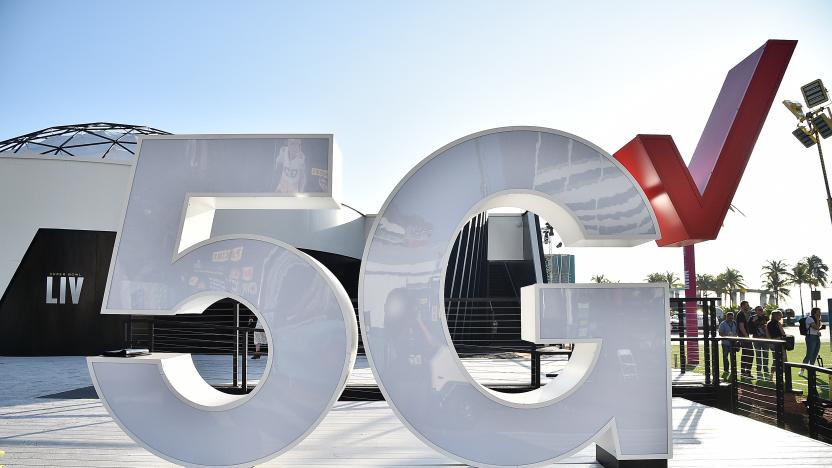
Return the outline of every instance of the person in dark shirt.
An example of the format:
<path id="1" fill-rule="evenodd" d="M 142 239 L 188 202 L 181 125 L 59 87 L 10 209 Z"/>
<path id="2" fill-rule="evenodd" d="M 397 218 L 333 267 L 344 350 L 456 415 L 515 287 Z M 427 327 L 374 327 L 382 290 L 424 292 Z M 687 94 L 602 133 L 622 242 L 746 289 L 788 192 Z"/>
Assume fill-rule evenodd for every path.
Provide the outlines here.
<path id="1" fill-rule="evenodd" d="M 725 315 L 725 319 L 720 324 L 718 330 L 719 336 L 724 338 L 737 337 L 737 325 L 732 312 L 727 312 Z M 735 352 L 735 340 L 723 339 L 721 342 L 722 346 L 723 366 L 723 372 L 730 372 L 730 353 Z"/>
<path id="2" fill-rule="evenodd" d="M 753 338 L 757 338 L 764 339 L 768 338 L 768 334 L 766 324 L 768 321 L 762 306 L 757 306 L 754 310 L 755 313 L 750 317 L 747 324 L 748 330 Z M 762 342 L 754 342 L 753 347 L 755 351 L 757 378 L 761 378 L 769 373 L 768 364 L 768 360 L 769 348 L 768 343 Z"/>
<path id="3" fill-rule="evenodd" d="M 770 320 L 767 324 L 767 328 L 768 334 L 770 339 L 783 339 L 787 336 L 785 332 L 781 321 L 782 319 L 782 311 L 776 310 L 772 312 Z"/>
<path id="4" fill-rule="evenodd" d="M 782 320 L 783 314 L 781 310 L 776 310 L 771 313 L 770 321 L 766 324 L 769 339 L 785 340 L 787 336 L 783 327 Z M 782 348 L 782 358 L 784 362 L 787 361 L 785 344 Z M 773 343 L 771 345 L 772 352 L 776 350 L 777 344 Z"/>
<path id="5" fill-rule="evenodd" d="M 739 348 L 741 349 L 740 372 L 740 376 L 750 378 L 753 354 L 750 343 L 743 341 L 739 341 Z M 748 324 L 748 320 L 750 311 L 750 307 L 748 301 L 742 301 L 740 304 L 740 309 L 736 316 L 737 328 L 737 336 L 746 338 L 749 337 Z"/>

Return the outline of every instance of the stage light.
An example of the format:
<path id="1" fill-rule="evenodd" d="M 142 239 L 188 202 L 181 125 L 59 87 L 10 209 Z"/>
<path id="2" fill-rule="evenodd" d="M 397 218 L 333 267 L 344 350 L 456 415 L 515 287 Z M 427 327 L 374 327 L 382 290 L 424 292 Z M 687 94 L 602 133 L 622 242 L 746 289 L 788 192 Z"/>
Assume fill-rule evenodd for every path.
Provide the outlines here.
<path id="1" fill-rule="evenodd" d="M 789 110 L 800 122 L 806 119 L 802 106 L 803 107 L 800 103 L 788 100 L 784 100 L 783 103 Z"/>
<path id="2" fill-rule="evenodd" d="M 823 85 L 822 81 L 818 79 L 801 87 L 802 94 L 809 109 L 804 113 L 801 105 L 790 101 L 783 101 L 784 105 L 805 125 L 798 124 L 798 128 L 791 133 L 807 148 L 817 145 L 819 159 L 827 196 L 827 203 L 830 217 L 832 221 L 832 192 L 829 183 L 822 151 L 821 138 L 825 139 L 832 136 L 832 114 L 829 106 L 821 107 L 821 105 L 829 101 L 828 91 Z"/>
<path id="3" fill-rule="evenodd" d="M 806 127 L 799 127 L 791 133 L 807 148 L 812 146 L 818 142 L 815 137 Z"/>
<path id="4" fill-rule="evenodd" d="M 828 92 L 820 79 L 818 79 L 807 84 L 801 87 L 802 95 L 803 93 L 804 100 L 809 108 L 815 107 L 828 101 L 829 99 Z"/>
<path id="5" fill-rule="evenodd" d="M 825 139 L 832 136 L 832 120 L 828 116 L 821 112 L 819 112 L 813 117 L 812 122 L 815 130 Z"/>

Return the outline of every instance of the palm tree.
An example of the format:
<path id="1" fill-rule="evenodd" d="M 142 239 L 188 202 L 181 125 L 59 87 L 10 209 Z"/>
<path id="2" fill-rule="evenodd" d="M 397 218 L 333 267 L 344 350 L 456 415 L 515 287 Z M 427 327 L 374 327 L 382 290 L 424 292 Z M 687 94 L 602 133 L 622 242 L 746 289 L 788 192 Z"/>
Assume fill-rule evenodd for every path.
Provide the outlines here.
<path id="1" fill-rule="evenodd" d="M 807 284 L 811 285 L 813 279 L 809 271 L 809 267 L 805 261 L 800 261 L 793 267 L 792 271 L 789 275 L 790 279 L 793 284 L 797 285 L 799 289 L 801 309 L 801 315 L 805 318 L 805 314 L 802 295 L 802 284 Z"/>
<path id="2" fill-rule="evenodd" d="M 774 293 L 775 305 L 779 305 L 779 299 L 789 296 L 789 289 L 784 287 L 790 283 L 788 275 L 788 266 L 784 260 L 767 260 L 762 269 L 762 276 L 764 281 L 763 286 Z"/>
<path id="3" fill-rule="evenodd" d="M 714 284 L 714 291 L 720 299 L 720 300 L 724 302 L 725 296 L 728 291 L 727 283 L 725 279 L 725 273 L 720 273 L 715 277 Z"/>
<path id="4" fill-rule="evenodd" d="M 664 274 L 659 272 L 654 272 L 656 273 L 649 273 L 645 279 L 646 282 L 651 283 L 657 283 L 666 282 L 666 278 Z"/>
<path id="5" fill-rule="evenodd" d="M 779 300 L 790 296 L 790 289 L 786 288 L 785 286 L 787 283 L 782 280 L 778 281 L 776 280 L 766 279 L 763 283 L 763 288 L 769 291 L 773 294 L 775 301 L 775 306 L 779 306 Z"/>
<path id="6" fill-rule="evenodd" d="M 810 283 L 810 290 L 816 290 L 821 287 L 826 287 L 828 276 L 828 267 L 817 255 L 813 255 L 806 258 L 805 261 L 809 270 L 810 275 L 812 279 Z"/>
<path id="7" fill-rule="evenodd" d="M 665 273 L 665 277 L 668 284 L 670 288 L 676 288 L 684 286 L 679 282 L 680 278 L 674 273 L 670 271 L 666 271 Z"/>
<path id="8" fill-rule="evenodd" d="M 703 297 L 708 297 L 707 294 L 709 292 L 716 292 L 716 279 L 713 275 L 707 274 L 696 274 L 697 289 L 699 290 L 699 294 Z"/>
<path id="9" fill-rule="evenodd" d="M 596 283 L 601 283 L 605 284 L 613 282 L 604 275 L 605 274 L 601 274 L 599 275 L 595 275 L 591 277 L 591 281 L 592 281 Z"/>
<path id="10" fill-rule="evenodd" d="M 722 273 L 725 284 L 725 288 L 729 295 L 731 305 L 735 303 L 735 298 L 734 294 L 738 291 L 747 287 L 742 276 L 738 270 L 728 267 L 724 273 Z"/>
<path id="11" fill-rule="evenodd" d="M 679 278 L 675 273 L 668 271 L 664 273 L 658 272 L 649 274 L 646 278 L 645 281 L 649 283 L 659 283 L 663 282 L 667 283 L 670 288 L 678 287 L 682 285 L 678 284 Z"/>

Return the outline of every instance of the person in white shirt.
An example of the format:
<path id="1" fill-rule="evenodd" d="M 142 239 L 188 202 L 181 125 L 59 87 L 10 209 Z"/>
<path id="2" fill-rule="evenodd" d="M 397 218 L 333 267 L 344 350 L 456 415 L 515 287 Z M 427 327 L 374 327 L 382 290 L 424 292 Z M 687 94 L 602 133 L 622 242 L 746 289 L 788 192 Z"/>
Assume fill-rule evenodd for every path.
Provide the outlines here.
<path id="1" fill-rule="evenodd" d="M 281 172 L 280 179 L 275 191 L 280 193 L 295 194 L 305 191 L 306 179 L 306 157 L 301 148 L 301 139 L 288 139 L 286 146 L 280 148 L 279 153 L 275 161 L 276 168 L 279 167 Z"/>
<path id="2" fill-rule="evenodd" d="M 805 339 L 806 341 L 806 355 L 802 362 L 805 364 L 814 365 L 820 350 L 820 340 L 821 330 L 825 328 L 821 321 L 821 309 L 816 307 L 811 309 L 810 317 L 806 318 L 805 323 L 807 331 Z M 801 370 L 799 375 L 804 377 L 804 370 Z"/>

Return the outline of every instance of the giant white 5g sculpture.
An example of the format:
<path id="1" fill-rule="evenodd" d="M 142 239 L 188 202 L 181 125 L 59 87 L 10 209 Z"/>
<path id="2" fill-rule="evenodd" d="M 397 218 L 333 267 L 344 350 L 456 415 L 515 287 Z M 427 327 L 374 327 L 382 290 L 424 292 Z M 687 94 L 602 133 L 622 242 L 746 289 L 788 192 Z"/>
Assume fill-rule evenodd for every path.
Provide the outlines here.
<path id="1" fill-rule="evenodd" d="M 565 371 L 551 384 L 524 394 L 498 394 L 476 383 L 465 370 L 452 344 L 445 321 L 443 284 L 452 244 L 461 226 L 476 213 L 500 206 L 527 208 L 554 224 L 566 245 L 632 246 L 660 237 L 651 206 L 634 180 L 608 153 L 575 136 L 543 128 L 503 128 L 472 135 L 446 146 L 424 160 L 403 179 L 379 212 L 366 244 L 360 277 L 359 304 L 365 348 L 378 385 L 400 420 L 424 442 L 458 460 L 480 466 L 538 465 L 565 457 L 594 441 L 618 459 L 667 459 L 671 454 L 668 305 L 667 287 L 655 285 L 534 285 L 522 290 L 522 338 L 540 343 L 575 342 L 576 350 Z M 292 195 L 274 193 L 297 182 L 277 179 L 269 168 L 301 139 L 305 147 L 327 149 L 330 169 L 335 163 L 330 136 L 188 137 L 148 137 L 141 142 L 123 227 L 117 240 L 104 303 L 104 313 L 165 314 L 200 311 L 216 299 L 231 296 L 257 312 L 274 348 L 261 383 L 249 396 L 228 396 L 213 389 L 199 377 L 188 355 L 156 355 L 138 359 L 89 358 L 89 367 L 98 393 L 117 422 L 136 441 L 163 458 L 183 465 L 247 466 L 284 453 L 314 429 L 342 391 L 355 357 L 357 334 L 348 297 L 336 279 L 316 261 L 280 241 L 253 237 L 209 239 L 212 211 L 218 207 L 291 207 Z M 329 206 L 338 174 L 330 174 L 318 193 L 303 193 L 304 198 L 322 195 L 321 208 Z M 229 270 L 243 267 L 254 273 L 256 286 L 240 289 Z M 418 232 L 421 242 L 403 242 L 397 232 Z M 203 281 L 205 269 L 213 280 Z"/>
<path id="2" fill-rule="evenodd" d="M 112 263 L 104 305 L 104 313 L 165 314 L 201 311 L 218 299 L 232 296 L 257 312 L 274 348 L 259 385 L 249 396 L 229 396 L 210 387 L 199 375 L 188 355 L 163 355 L 137 359 L 89 358 L 90 372 L 99 395 L 123 430 L 153 453 L 177 464 L 249 466 L 280 454 L 301 441 L 318 424 L 341 393 L 356 356 L 357 332 L 352 306 L 342 286 L 332 274 L 311 257 L 275 239 L 237 237 L 202 240 L 208 235 L 214 206 L 286 207 L 292 200 L 274 192 L 287 179 L 275 176 L 274 165 L 294 138 L 271 138 L 191 139 L 178 137 L 143 141 L 141 154 L 134 168 L 133 183 Z M 306 153 L 317 146 L 324 155 L 333 155 L 331 137 L 307 137 Z M 241 287 L 242 281 L 231 281 L 244 274 L 249 275 L 254 286 Z M 185 237 L 201 242 L 180 251 Z M 315 154 L 306 154 L 304 159 L 310 161 Z"/>

